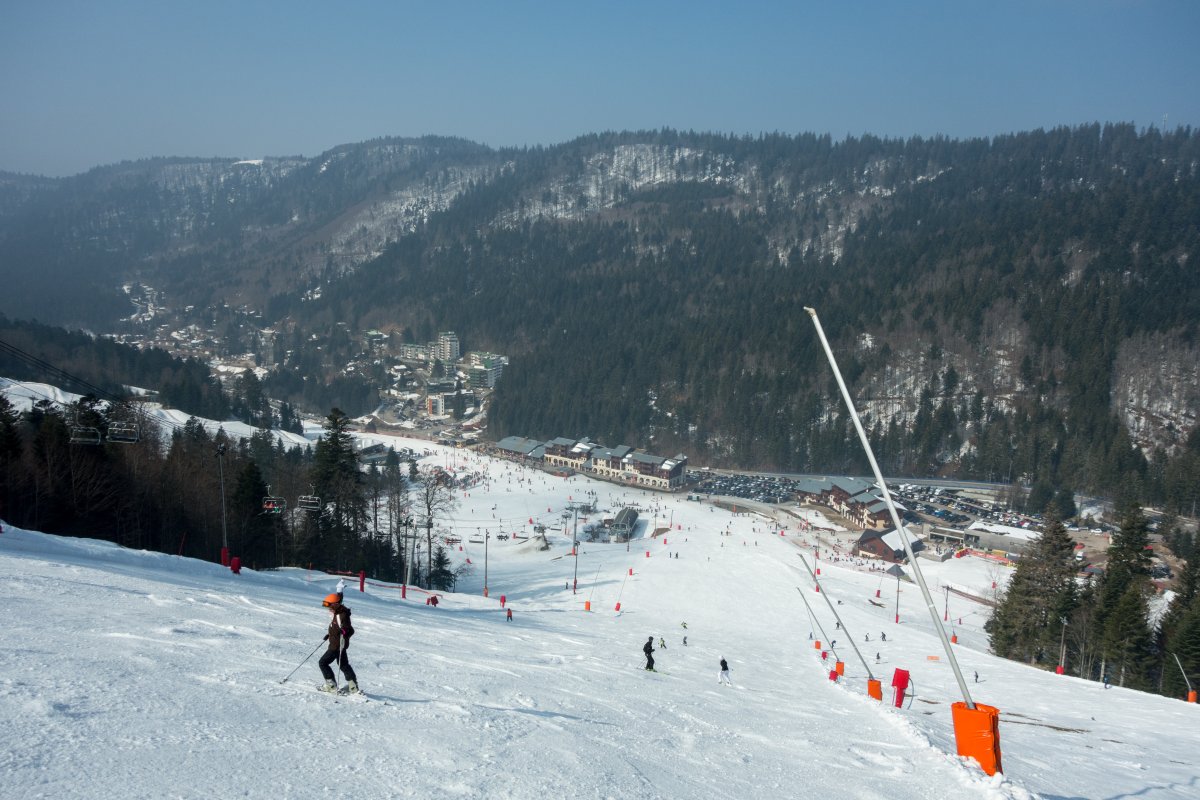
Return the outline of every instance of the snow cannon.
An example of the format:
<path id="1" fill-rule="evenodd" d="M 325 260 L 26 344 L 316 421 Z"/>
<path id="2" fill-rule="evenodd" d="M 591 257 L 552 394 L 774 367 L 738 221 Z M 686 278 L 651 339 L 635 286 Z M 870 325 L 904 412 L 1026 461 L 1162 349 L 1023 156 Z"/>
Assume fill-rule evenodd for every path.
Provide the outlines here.
<path id="1" fill-rule="evenodd" d="M 999 730 L 998 709 L 987 705 L 976 703 L 974 708 L 970 708 L 965 702 L 960 701 L 952 704 L 952 716 L 958 755 L 975 759 L 989 777 L 1003 771 L 1002 767 Z"/>
<path id="2" fill-rule="evenodd" d="M 893 703 L 895 707 L 902 708 L 904 702 L 905 694 L 910 682 L 910 675 L 908 670 L 897 668 L 894 673 L 892 681 L 892 685 L 894 689 L 894 696 Z"/>

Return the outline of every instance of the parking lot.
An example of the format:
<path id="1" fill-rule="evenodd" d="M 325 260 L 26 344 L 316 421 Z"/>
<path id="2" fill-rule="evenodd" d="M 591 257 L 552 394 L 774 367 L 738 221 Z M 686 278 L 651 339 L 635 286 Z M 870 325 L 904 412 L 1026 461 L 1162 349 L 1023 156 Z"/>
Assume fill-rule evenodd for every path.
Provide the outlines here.
<path id="1" fill-rule="evenodd" d="M 783 503 L 794 499 L 797 486 L 799 481 L 785 477 L 747 474 L 720 474 L 701 471 L 688 471 L 689 481 L 698 481 L 693 493 L 726 496 L 773 504 Z"/>

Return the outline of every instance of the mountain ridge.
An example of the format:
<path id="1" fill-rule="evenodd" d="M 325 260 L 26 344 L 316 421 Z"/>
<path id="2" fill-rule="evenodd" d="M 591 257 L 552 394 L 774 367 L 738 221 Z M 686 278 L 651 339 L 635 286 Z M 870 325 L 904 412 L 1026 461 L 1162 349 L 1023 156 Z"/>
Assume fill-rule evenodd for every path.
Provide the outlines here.
<path id="1" fill-rule="evenodd" d="M 543 436 L 573 434 L 660 443 L 731 464 L 834 470 L 857 468 L 801 308 L 818 306 L 890 471 L 914 474 L 952 469 L 1003 480 L 1049 475 L 1054 482 L 1111 487 L 1135 473 L 1143 480 L 1157 451 L 1177 455 L 1194 426 L 1200 375 L 1190 361 L 1200 313 L 1200 288 L 1190 267 L 1200 236 L 1200 147 L 1195 133 L 1097 124 L 967 140 L 768 135 L 740 137 L 669 130 L 591 134 L 551 147 L 497 150 L 452 138 L 386 139 L 336 147 L 310 160 L 163 168 L 160 176 L 28 215 L 23 226 L 0 214 L 0 264 L 39 263 L 51 268 L 5 280 L 18 288 L 10 304 L 111 319 L 123 299 L 103 300 L 116 278 L 145 280 L 178 306 L 230 303 L 262 309 L 264 323 L 321 337 L 339 321 L 352 329 L 455 330 L 480 346 L 516 356 L 495 397 L 494 431 Z M 552 383 L 569 398 L 538 403 Z M 197 172 L 175 183 L 161 175 Z"/>

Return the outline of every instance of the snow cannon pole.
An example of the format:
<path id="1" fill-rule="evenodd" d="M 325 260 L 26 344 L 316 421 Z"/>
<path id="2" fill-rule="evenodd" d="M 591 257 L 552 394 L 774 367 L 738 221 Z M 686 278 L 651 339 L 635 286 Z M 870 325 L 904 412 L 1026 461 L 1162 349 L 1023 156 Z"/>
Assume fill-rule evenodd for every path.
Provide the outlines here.
<path id="1" fill-rule="evenodd" d="M 892 521 L 900 538 L 931 618 L 964 699 L 961 709 L 952 706 L 959 754 L 975 757 L 988 775 L 1001 770 L 998 716 L 998 711 L 990 707 L 978 709 L 972 698 L 942 621 L 938 616 L 935 604 L 914 553 L 874 454 L 815 309 L 804 307 L 811 318 L 877 482 Z M 966 731 L 967 721 L 979 716 L 982 724 L 976 725 L 974 731 Z"/>
<path id="2" fill-rule="evenodd" d="M 598 567 L 593 579 L 593 581 L 589 590 L 589 594 L 587 599 L 590 604 L 598 578 L 600 567 Z"/>
<path id="3" fill-rule="evenodd" d="M 625 585 L 629 574 L 626 574 L 623 579 L 621 586 L 618 593 L 615 610 L 620 612 L 621 599 Z"/>
<path id="4" fill-rule="evenodd" d="M 875 679 L 867 662 L 857 647 L 854 637 L 849 631 L 847 627 L 841 619 L 826 590 L 822 589 L 821 593 L 839 625 L 846 633 L 853 649 L 867 673 L 869 681 Z M 819 581 L 803 555 L 798 553 L 801 560 L 805 567 L 809 572 L 815 582 L 819 587 Z"/>
<path id="5" fill-rule="evenodd" d="M 1187 701 L 1191 703 L 1196 703 L 1196 692 L 1193 688 L 1187 675 L 1183 668 L 1181 663 L 1176 653 L 1172 652 L 1171 654 L 1175 659 L 1183 677 L 1188 690 Z"/>
<path id="6" fill-rule="evenodd" d="M 800 587 L 796 587 L 802 598 L 806 607 L 809 617 L 811 623 L 816 626 L 822 640 L 830 643 L 829 647 L 831 652 L 833 652 L 835 659 L 837 658 L 836 649 L 833 647 L 832 640 L 829 640 L 814 613 L 805 595 L 805 592 L 800 589 Z"/>

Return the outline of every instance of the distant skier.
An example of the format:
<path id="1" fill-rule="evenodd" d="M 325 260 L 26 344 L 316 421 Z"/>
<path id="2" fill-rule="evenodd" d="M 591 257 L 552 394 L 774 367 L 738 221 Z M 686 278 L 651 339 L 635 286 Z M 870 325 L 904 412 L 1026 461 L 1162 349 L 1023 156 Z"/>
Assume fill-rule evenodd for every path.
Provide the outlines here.
<path id="1" fill-rule="evenodd" d="M 684 636 L 682 640 L 683 646 L 687 646 L 687 636 Z"/>
<path id="2" fill-rule="evenodd" d="M 667 646 L 665 642 L 665 638 L 661 637 L 660 636 L 659 645 L 659 649 L 667 649 Z"/>
<path id="3" fill-rule="evenodd" d="M 887 640 L 886 634 L 885 632 L 881 632 L 881 640 L 886 642 Z"/>
<path id="4" fill-rule="evenodd" d="M 730 669 L 726 660 L 722 657 L 720 660 L 720 669 L 718 681 L 720 685 L 721 683 L 732 686 L 730 675 Z"/>
<path id="5" fill-rule="evenodd" d="M 643 651 L 646 657 L 647 661 L 645 669 L 651 671 L 655 671 L 653 654 L 654 650 L 653 645 L 653 636 L 649 636 L 643 647 Z"/>
<path id="6" fill-rule="evenodd" d="M 979 682 L 979 673 L 976 671 L 974 671 L 974 682 L 977 683 Z"/>
<path id="7" fill-rule="evenodd" d="M 352 693 L 359 693 L 355 672 L 348 661 L 347 648 L 354 631 L 351 621 L 351 610 L 342 604 L 340 595 L 336 594 L 327 595 L 322 604 L 331 612 L 331 619 L 325 639 L 328 643 L 327 651 L 319 660 L 319 667 L 325 680 L 324 692 L 336 692 L 337 688 L 330 664 L 336 660 L 342 672 L 347 679 L 347 690 Z"/>

